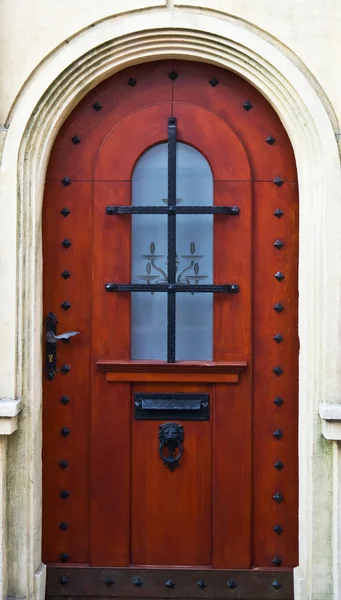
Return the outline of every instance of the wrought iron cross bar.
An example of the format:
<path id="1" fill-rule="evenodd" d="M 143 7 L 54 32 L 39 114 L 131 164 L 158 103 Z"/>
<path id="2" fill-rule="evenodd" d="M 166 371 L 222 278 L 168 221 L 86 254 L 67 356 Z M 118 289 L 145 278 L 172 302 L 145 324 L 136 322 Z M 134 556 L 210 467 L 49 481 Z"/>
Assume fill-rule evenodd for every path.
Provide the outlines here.
<path id="1" fill-rule="evenodd" d="M 176 252 L 176 214 L 211 214 L 238 215 L 240 211 L 238 206 L 177 206 L 176 191 L 176 145 L 177 123 L 175 117 L 169 117 L 168 122 L 168 191 L 167 206 L 154 207 L 144 206 L 135 207 L 119 206 L 106 206 L 106 215 L 139 214 L 167 214 L 168 271 L 167 276 L 167 283 L 145 284 L 127 284 L 105 283 L 105 289 L 109 292 L 167 292 L 167 362 L 174 363 L 176 351 L 176 292 L 182 292 L 186 293 L 205 292 L 209 293 L 220 292 L 234 294 L 239 292 L 239 286 L 235 284 L 215 285 L 193 284 L 185 284 L 176 282 L 177 259 Z"/>
<path id="2" fill-rule="evenodd" d="M 236 215 L 240 213 L 239 207 L 235 206 L 162 206 L 158 207 L 144 206 L 108 206 L 106 209 L 106 214 L 111 215 L 136 214 L 181 214 L 213 214 Z"/>

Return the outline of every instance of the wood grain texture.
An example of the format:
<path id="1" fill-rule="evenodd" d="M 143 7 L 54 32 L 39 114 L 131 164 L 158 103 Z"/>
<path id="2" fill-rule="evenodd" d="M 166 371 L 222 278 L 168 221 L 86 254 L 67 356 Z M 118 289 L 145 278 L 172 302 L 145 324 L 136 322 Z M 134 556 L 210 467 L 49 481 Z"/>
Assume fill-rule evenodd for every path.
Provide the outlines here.
<path id="1" fill-rule="evenodd" d="M 218 115 L 240 136 L 249 158 L 252 170 L 252 180 L 257 181 L 272 181 L 276 176 L 280 176 L 284 180 L 297 180 L 294 156 L 290 141 L 280 120 L 275 112 L 260 93 L 243 79 L 231 72 L 222 69 L 213 65 L 199 64 L 195 62 L 173 61 L 173 67 L 178 71 L 178 76 L 174 83 L 174 102 L 187 102 L 206 109 Z M 228 157 L 231 151 L 224 142 L 220 147 L 220 151 Z M 243 108 L 243 104 L 248 99 L 252 105 L 252 109 L 247 111 Z M 270 134 L 277 141 L 271 146 L 265 141 Z M 214 87 L 210 86 L 209 81 L 215 77 L 219 83 Z"/>
<path id="2" fill-rule="evenodd" d="M 126 567 L 130 565 L 188 565 L 219 569 L 273 568 L 272 559 L 277 555 L 288 570 L 297 564 L 298 513 L 297 487 L 298 475 L 297 455 L 298 353 L 297 320 L 298 205 L 295 161 L 289 139 L 279 119 L 263 97 L 242 79 L 215 66 L 181 61 L 160 61 L 123 70 L 101 84 L 82 99 L 61 128 L 52 151 L 47 176 L 43 214 L 44 262 L 44 315 L 53 310 L 59 319 L 58 331 L 79 330 L 82 335 L 57 346 L 59 366 L 65 362 L 72 367 L 68 375 L 58 374 L 53 382 L 44 381 L 43 446 L 44 475 L 43 561 L 58 564 L 61 552 L 68 552 L 73 565 L 89 564 L 95 567 Z M 130 293 L 106 293 L 105 282 L 130 283 L 131 271 L 131 216 L 106 216 L 105 206 L 131 204 L 131 177 L 137 159 L 148 147 L 167 139 L 167 120 L 173 114 L 178 118 L 178 139 L 197 148 L 209 160 L 214 176 L 214 204 L 241 206 L 238 217 L 214 216 L 214 284 L 239 283 L 239 295 L 214 294 L 214 364 L 145 365 L 130 362 Z M 185 453 L 179 469 L 172 473 L 163 467 L 157 451 L 158 421 L 133 421 L 131 408 L 133 391 L 193 392 L 209 391 L 212 399 L 211 421 L 185 423 Z M 274 597 L 291 598 L 290 592 L 270 590 Z M 60 499 L 60 489 L 69 489 L 71 496 L 66 500 Z M 73 183 L 65 188 L 59 181 L 67 175 Z M 64 457 L 70 465 L 63 471 L 57 464 Z M 272 497 L 277 491 L 285 497 L 279 505 Z M 285 306 L 281 314 L 273 310 L 276 301 Z M 67 312 L 59 306 L 65 299 L 72 304 Z M 66 237 L 73 242 L 67 250 L 60 244 Z M 71 398 L 65 407 L 59 400 L 64 393 Z M 273 402 L 278 395 L 285 401 L 279 409 Z M 277 523 L 285 530 L 279 536 L 272 530 Z M 65 205 L 71 212 L 65 219 L 59 212 Z M 286 276 L 281 283 L 274 278 L 277 270 Z M 71 434 L 64 438 L 59 432 L 66 425 Z M 284 433 L 280 441 L 272 435 L 278 428 Z M 273 244 L 278 238 L 285 243 L 279 251 Z M 278 175 L 284 182 L 280 188 L 272 182 Z M 279 220 L 273 213 L 278 207 L 285 213 Z M 69 524 L 66 532 L 57 527 L 62 520 Z M 276 377 L 273 368 L 279 364 L 284 372 Z M 173 68 L 179 75 L 173 82 L 168 75 Z M 60 276 L 65 268 L 72 274 L 67 280 Z M 280 344 L 272 338 L 279 332 L 284 338 Z M 242 105 L 247 99 L 253 106 L 248 112 Z M 102 109 L 96 112 L 91 105 L 98 100 Z M 285 465 L 280 471 L 273 466 L 277 460 Z M 82 140 L 76 145 L 70 140 L 75 134 Z M 273 145 L 265 142 L 269 134 L 275 138 Z M 127 84 L 131 76 L 137 81 L 135 87 Z M 219 82 L 213 87 L 209 82 L 214 76 Z M 153 597 L 164 597 L 157 587 Z"/>
<path id="3" fill-rule="evenodd" d="M 89 483 L 90 354 L 91 254 L 91 185 L 87 183 L 76 183 L 66 187 L 57 182 L 46 184 L 43 220 L 44 275 L 44 317 L 52 310 L 58 318 L 57 333 L 78 330 L 81 335 L 74 337 L 68 345 L 58 341 L 56 348 L 58 369 L 65 363 L 71 366 L 70 373 L 64 374 L 59 371 L 53 381 L 48 381 L 43 375 L 43 490 L 43 560 L 49 562 L 58 560 L 61 552 L 68 552 L 73 562 L 89 562 L 89 538 L 88 525 L 90 488 Z M 59 466 L 60 459 L 66 459 L 70 466 L 64 470 Z M 68 490 L 71 496 L 64 500 L 59 495 L 62 489 Z M 71 213 L 65 218 L 59 213 L 66 205 Z M 66 237 L 73 243 L 67 250 L 61 243 Z M 67 427 L 71 432 L 66 438 L 61 435 L 62 427 Z M 65 312 L 60 305 L 66 300 L 72 306 Z M 61 530 L 58 525 L 63 521 L 69 525 L 67 530 Z M 65 395 L 71 400 L 65 405 L 59 400 Z M 61 274 L 67 269 L 71 276 L 65 280 Z"/>
<path id="4" fill-rule="evenodd" d="M 159 427 L 164 421 L 142 421 L 132 420 L 132 460 L 131 483 L 132 487 L 131 522 L 131 563 L 137 565 L 211 565 L 211 555 L 212 525 L 211 521 L 212 501 L 212 420 L 198 423 L 193 421 L 184 422 L 184 451 L 178 468 L 171 472 L 165 467 L 158 454 L 159 441 L 158 437 Z M 163 385 L 136 385 L 132 387 L 132 402 L 134 392 L 173 393 L 184 391 L 182 387 L 169 382 Z M 210 386 L 187 385 L 185 392 L 211 392 Z"/>
<path id="5" fill-rule="evenodd" d="M 298 215 L 297 184 L 287 182 L 280 188 L 268 183 L 256 183 L 255 188 L 255 206 L 254 275 L 255 279 L 253 300 L 254 320 L 254 406 L 253 437 L 254 519 L 253 562 L 255 566 L 271 566 L 273 557 L 280 556 L 285 567 L 297 565 L 298 487 L 298 460 L 297 456 L 298 440 L 298 320 L 297 312 L 298 282 L 297 270 L 298 254 Z M 272 497 L 278 491 L 284 496 L 284 501 L 279 504 Z M 286 243 L 280 251 L 273 245 L 278 238 Z M 279 206 L 285 214 L 278 220 L 273 214 Z M 282 282 L 277 281 L 274 276 L 279 270 L 286 276 Z M 283 369 L 283 374 L 277 377 L 272 370 L 278 365 Z M 277 344 L 272 337 L 279 333 L 284 337 L 283 342 Z M 284 433 L 280 441 L 272 435 L 278 428 Z M 279 301 L 285 309 L 278 314 L 273 307 Z M 278 524 L 285 530 L 278 536 L 272 529 Z M 280 408 L 273 402 L 276 397 L 282 398 L 284 402 Z M 273 465 L 280 460 L 284 465 L 283 470 L 277 470 Z"/>

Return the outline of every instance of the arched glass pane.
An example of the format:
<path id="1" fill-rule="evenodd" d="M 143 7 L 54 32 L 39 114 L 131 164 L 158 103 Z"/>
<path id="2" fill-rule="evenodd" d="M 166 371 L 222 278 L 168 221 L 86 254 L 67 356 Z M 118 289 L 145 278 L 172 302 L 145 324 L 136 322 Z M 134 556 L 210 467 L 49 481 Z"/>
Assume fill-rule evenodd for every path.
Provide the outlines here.
<path id="1" fill-rule="evenodd" d="M 178 261 L 177 282 L 195 284 L 202 283 L 213 284 L 213 215 L 190 214 L 186 215 L 179 214 L 177 218 L 177 233 L 176 240 Z M 212 360 L 213 348 L 213 295 L 209 293 L 178 293 L 176 300 L 176 360 Z M 211 169 L 203 155 L 193 148 L 181 143 L 177 143 L 177 196 L 182 204 L 188 206 L 204 206 L 213 204 L 213 181 Z"/>
<path id="2" fill-rule="evenodd" d="M 182 284 L 213 283 L 213 215 L 176 215 L 177 224 L 177 282 Z M 213 340 L 213 298 L 211 293 L 176 293 L 176 360 L 211 360 Z M 132 215 L 132 283 L 167 283 L 167 215 Z M 132 320 L 131 353 L 132 359 L 167 359 L 167 293 L 132 293 Z M 201 206 L 213 204 L 213 182 L 211 170 L 205 158 L 196 149 L 181 143 L 177 143 L 177 203 L 186 206 Z M 139 160 L 134 171 L 132 183 L 132 206 L 161 206 L 167 203 L 167 144 L 161 144 L 146 151 Z"/>

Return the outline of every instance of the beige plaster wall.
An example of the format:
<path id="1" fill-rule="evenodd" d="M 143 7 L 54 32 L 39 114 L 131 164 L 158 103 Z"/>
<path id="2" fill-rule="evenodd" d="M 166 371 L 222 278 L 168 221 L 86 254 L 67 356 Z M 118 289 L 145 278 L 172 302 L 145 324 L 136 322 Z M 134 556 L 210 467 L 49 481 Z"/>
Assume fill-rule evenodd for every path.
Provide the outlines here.
<path id="1" fill-rule="evenodd" d="M 0 125 L 8 124 L 10 109 L 21 88 L 37 66 L 54 50 L 59 46 L 68 43 L 73 36 L 85 29 L 94 26 L 109 16 L 144 10 L 180 10 L 188 8 L 219 13 L 222 19 L 241 19 L 247 27 L 256 27 L 262 30 L 265 36 L 275 45 L 286 46 L 288 50 L 311 76 L 317 80 L 324 90 L 340 119 L 341 116 L 341 101 L 338 58 L 341 53 L 341 39 L 339 32 L 341 21 L 341 2 L 337 0 L 245 0 L 95 0 L 60 0 L 56 2 L 49 0 L 0 0 L 0 21 L 1 25 L 0 44 Z"/>

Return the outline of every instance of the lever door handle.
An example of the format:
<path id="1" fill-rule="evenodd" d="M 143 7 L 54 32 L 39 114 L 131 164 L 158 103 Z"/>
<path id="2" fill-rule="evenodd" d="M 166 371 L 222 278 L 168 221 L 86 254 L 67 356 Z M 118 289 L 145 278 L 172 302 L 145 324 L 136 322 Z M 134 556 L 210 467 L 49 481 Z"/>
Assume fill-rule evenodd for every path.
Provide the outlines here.
<path id="1" fill-rule="evenodd" d="M 71 337 L 81 334 L 77 331 L 64 332 L 64 333 L 57 335 L 56 329 L 58 320 L 54 313 L 50 312 L 46 318 L 45 355 L 45 373 L 48 380 L 53 380 L 56 376 L 58 370 L 57 367 L 57 341 L 61 340 L 67 343 Z"/>
<path id="2" fill-rule="evenodd" d="M 49 343 L 55 343 L 59 340 L 69 340 L 69 338 L 79 334 L 81 333 L 77 331 L 73 331 L 67 332 L 57 335 L 52 331 L 47 331 L 46 334 L 46 341 Z"/>

